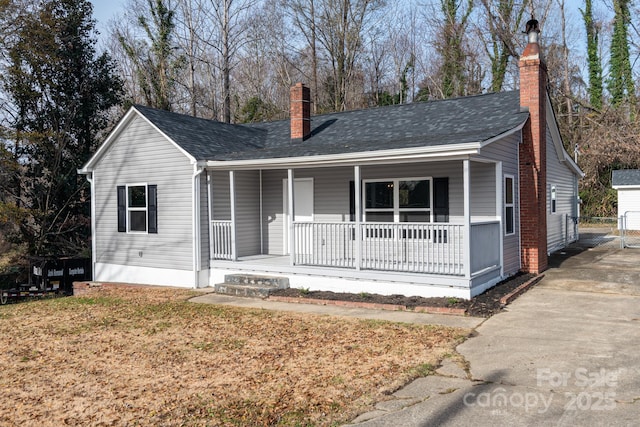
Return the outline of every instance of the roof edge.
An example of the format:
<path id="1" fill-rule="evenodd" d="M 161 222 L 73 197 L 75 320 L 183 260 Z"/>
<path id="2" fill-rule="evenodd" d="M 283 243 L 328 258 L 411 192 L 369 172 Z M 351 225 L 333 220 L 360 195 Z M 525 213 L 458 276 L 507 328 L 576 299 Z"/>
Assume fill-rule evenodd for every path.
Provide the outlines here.
<path id="1" fill-rule="evenodd" d="M 196 158 L 189 153 L 162 131 L 134 105 L 132 106 L 118 122 L 91 158 L 84 164 L 82 168 L 77 170 L 78 174 L 87 174 L 93 172 L 97 164 L 120 134 L 124 131 L 136 115 L 140 117 L 156 131 L 161 135 L 177 149 L 189 159 L 192 163 L 196 163 Z"/>
<path id="2" fill-rule="evenodd" d="M 356 152 L 314 156 L 298 156 L 300 157 L 239 160 L 211 160 L 207 161 L 207 167 L 223 169 L 228 168 L 241 168 L 302 166 L 306 167 L 327 166 L 357 162 L 396 161 L 400 160 L 422 158 L 437 158 L 451 156 L 468 156 L 480 153 L 481 142 L 468 143 L 444 146 L 428 147 L 415 147 L 398 149 Z"/>
<path id="3" fill-rule="evenodd" d="M 549 128 L 556 153 L 560 162 L 564 163 L 577 175 L 583 178 L 585 174 L 567 152 L 563 145 L 562 138 L 557 123 L 555 112 L 548 93 L 547 92 L 546 101 L 546 121 Z"/>

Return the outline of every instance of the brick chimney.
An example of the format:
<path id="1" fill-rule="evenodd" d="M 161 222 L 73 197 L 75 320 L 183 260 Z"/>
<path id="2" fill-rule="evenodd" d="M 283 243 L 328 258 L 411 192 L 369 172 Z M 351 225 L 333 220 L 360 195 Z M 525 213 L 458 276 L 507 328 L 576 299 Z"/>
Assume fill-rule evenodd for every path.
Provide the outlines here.
<path id="1" fill-rule="evenodd" d="M 523 129 L 523 140 L 519 150 L 521 254 L 523 272 L 540 273 L 548 268 L 547 254 L 546 169 L 546 138 L 547 68 L 540 54 L 538 21 L 531 19 L 526 25 L 528 44 L 519 60 L 520 86 L 520 106 L 529 111 L 529 118 Z"/>
<path id="2" fill-rule="evenodd" d="M 310 89 L 301 83 L 298 83 L 290 89 L 290 116 L 291 138 L 292 141 L 302 141 L 309 136 L 311 129 L 311 121 L 310 116 L 311 112 L 310 103 Z"/>

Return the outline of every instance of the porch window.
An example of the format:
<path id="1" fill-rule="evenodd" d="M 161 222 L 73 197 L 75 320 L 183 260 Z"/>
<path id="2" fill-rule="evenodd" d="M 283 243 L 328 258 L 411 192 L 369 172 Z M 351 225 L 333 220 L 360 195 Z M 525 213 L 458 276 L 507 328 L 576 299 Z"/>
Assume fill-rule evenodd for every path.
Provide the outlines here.
<path id="1" fill-rule="evenodd" d="M 374 181 L 365 181 L 365 192 L 364 213 L 366 222 L 431 222 L 432 191 L 430 178 L 417 178 L 413 179 L 401 179 Z"/>
<path id="2" fill-rule="evenodd" d="M 515 207 L 514 198 L 514 176 L 505 176 L 504 181 L 504 203 L 505 215 L 504 219 L 505 227 L 505 235 L 511 235 L 515 233 L 515 212 L 514 205 Z"/>
<path id="3" fill-rule="evenodd" d="M 118 232 L 149 233 L 157 233 L 157 185 L 135 184 L 136 185 L 117 186 L 117 193 L 118 215 Z"/>

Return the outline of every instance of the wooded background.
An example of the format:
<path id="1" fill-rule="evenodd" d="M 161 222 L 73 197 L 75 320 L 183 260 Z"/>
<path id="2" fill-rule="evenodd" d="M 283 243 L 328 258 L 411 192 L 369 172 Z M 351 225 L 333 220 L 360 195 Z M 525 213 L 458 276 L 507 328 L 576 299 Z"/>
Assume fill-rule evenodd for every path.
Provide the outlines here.
<path id="1" fill-rule="evenodd" d="M 582 215 L 588 217 L 616 216 L 616 194 L 611 188 L 611 169 L 640 167 L 640 126 L 637 101 L 639 44 L 638 5 L 629 0 L 580 1 L 578 12 L 565 0 L 404 0 L 130 0 L 124 13 L 109 24 L 107 34 L 96 35 L 91 3 L 84 0 L 0 0 L 0 250 L 34 254 L 86 253 L 90 247 L 88 186 L 75 171 L 88 159 L 129 106 L 135 103 L 235 124 L 288 118 L 290 85 L 304 81 L 311 89 L 314 114 L 432 100 L 515 89 L 518 85 L 517 60 L 525 45 L 524 25 L 532 16 L 540 21 L 542 51 L 549 71 L 549 90 L 567 152 L 575 155 L 586 176 L 581 183 Z"/>

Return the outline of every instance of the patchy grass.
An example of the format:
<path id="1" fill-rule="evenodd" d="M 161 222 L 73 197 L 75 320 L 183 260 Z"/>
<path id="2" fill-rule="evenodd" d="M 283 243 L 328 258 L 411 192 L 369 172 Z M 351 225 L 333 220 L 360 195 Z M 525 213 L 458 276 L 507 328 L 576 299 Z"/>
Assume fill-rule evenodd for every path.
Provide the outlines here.
<path id="1" fill-rule="evenodd" d="M 243 309 L 190 303 L 186 301 L 194 293 L 176 289 L 132 288 L 102 291 L 96 296 L 45 300 L 0 307 L 0 364 L 4 367 L 0 382 L 2 394 L 10 404 L 0 413 L 0 425 L 125 425 L 206 426 L 233 425 L 329 426 L 347 421 L 366 406 L 416 377 L 429 374 L 440 359 L 467 335 L 468 331 L 459 329 Z"/>

